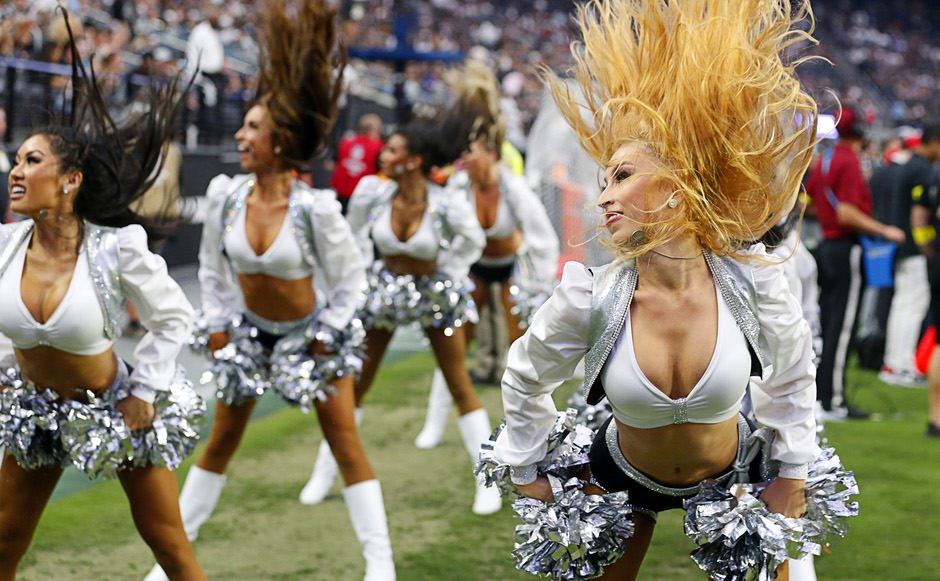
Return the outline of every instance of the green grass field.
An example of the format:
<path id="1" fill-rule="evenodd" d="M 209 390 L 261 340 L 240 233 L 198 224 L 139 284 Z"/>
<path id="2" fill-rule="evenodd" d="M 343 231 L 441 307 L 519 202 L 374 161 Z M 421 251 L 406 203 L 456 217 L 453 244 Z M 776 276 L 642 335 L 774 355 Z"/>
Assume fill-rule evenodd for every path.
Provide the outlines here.
<path id="1" fill-rule="evenodd" d="M 492 580 L 532 578 L 515 571 L 510 556 L 514 520 L 507 505 L 497 516 L 479 517 L 469 511 L 473 490 L 470 462 L 452 420 L 442 446 L 428 452 L 414 448 L 413 440 L 421 426 L 433 362 L 430 356 L 422 353 L 385 366 L 367 403 L 362 432 L 367 451 L 383 484 L 399 580 Z M 324 504 L 307 508 L 295 500 L 308 475 L 321 436 L 315 418 L 286 408 L 253 423 L 230 469 L 229 482 L 213 519 L 203 527 L 195 548 L 202 564 L 212 579 L 361 580 L 364 566 L 338 488 Z M 857 403 L 880 414 L 879 420 L 829 425 L 827 435 L 848 468 L 855 470 L 861 489 L 861 513 L 846 538 L 833 543 L 832 552 L 816 560 L 819 580 L 940 580 L 940 516 L 940 440 L 925 439 L 926 391 L 885 387 L 871 371 L 851 370 L 849 380 Z M 153 561 L 133 527 L 121 487 L 112 480 L 51 502 L 19 573 L 22 580 L 142 579 Z M 644 579 L 705 579 L 688 556 L 692 546 L 682 532 L 680 512 L 663 514 L 641 574 Z M 479 390 L 494 422 L 501 417 L 498 388 L 488 386 Z M 557 391 L 556 400 L 562 406 L 575 383 Z"/>

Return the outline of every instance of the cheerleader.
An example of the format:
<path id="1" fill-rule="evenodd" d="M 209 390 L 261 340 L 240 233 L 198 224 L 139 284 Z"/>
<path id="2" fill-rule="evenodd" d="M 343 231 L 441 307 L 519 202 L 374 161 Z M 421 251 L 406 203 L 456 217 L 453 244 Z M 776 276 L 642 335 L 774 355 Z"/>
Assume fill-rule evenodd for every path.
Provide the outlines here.
<path id="1" fill-rule="evenodd" d="M 340 93 L 340 76 L 334 67 L 335 11 L 325 0 L 273 1 L 266 3 L 261 34 L 259 100 L 245 115 L 243 125 L 235 135 L 244 176 L 213 178 L 207 192 L 208 206 L 199 254 L 199 270 L 208 350 L 215 358 L 220 383 L 214 421 L 206 448 L 188 475 L 179 497 L 187 537 L 195 541 L 200 527 L 210 518 L 226 482 L 225 472 L 239 444 L 257 400 L 267 387 L 273 387 L 288 403 L 316 411 L 326 440 L 335 450 L 345 485 L 343 496 L 366 562 L 366 580 L 394 580 L 395 572 L 381 487 L 366 457 L 355 425 L 352 375 L 361 361 L 350 351 L 352 342 L 361 341 L 353 315 L 365 272 L 361 255 L 333 192 L 312 189 L 293 177 L 291 172 L 312 158 L 327 140 Z M 157 565 L 147 579 L 164 578 Z"/>
<path id="2" fill-rule="evenodd" d="M 490 426 L 488 415 L 473 388 L 465 363 L 466 341 L 463 327 L 478 316 L 470 293 L 469 268 L 479 257 L 485 242 L 484 234 L 467 199 L 453 196 L 427 179 L 432 166 L 446 163 L 436 163 L 440 147 L 436 143 L 437 138 L 426 125 L 414 124 L 401 128 L 390 136 L 380 156 L 381 172 L 392 179 L 368 176 L 359 183 L 350 201 L 348 219 L 365 256 L 372 260 L 366 292 L 359 314 L 367 331 L 365 346 L 366 356 L 362 372 L 356 383 L 356 400 L 359 407 L 371 385 L 395 329 L 400 326 L 416 323 L 424 329 L 459 413 L 458 424 L 466 449 L 475 462 L 481 442 L 487 439 Z M 301 493 L 301 503 L 312 504 L 323 501 L 337 472 L 328 445 L 322 444 L 310 480 Z M 473 505 L 475 514 L 490 514 L 499 510 L 501 502 L 497 489 L 478 485 Z"/>
<path id="3" fill-rule="evenodd" d="M 447 184 L 448 191 L 469 201 L 486 236 L 486 245 L 481 256 L 469 269 L 475 288 L 472 295 L 477 305 L 491 305 L 498 300 L 506 317 L 507 340 L 496 342 L 509 345 L 521 336 L 534 313 L 548 297 L 554 284 L 559 255 L 559 240 L 541 201 L 522 176 L 517 175 L 500 158 L 501 147 L 504 143 L 505 125 L 499 106 L 499 89 L 495 78 L 485 65 L 477 61 L 469 61 L 461 71 L 452 71 L 448 81 L 459 97 L 442 122 L 449 144 L 461 144 L 463 170 L 453 175 Z M 442 374 L 437 370 L 433 378 L 424 427 L 415 442 L 416 447 L 425 449 L 437 446 L 442 438 L 452 403 Z M 501 355 L 488 375 L 498 377 L 503 361 Z M 498 296 L 492 296 L 492 289 L 498 289 Z"/>
<path id="4" fill-rule="evenodd" d="M 118 477 L 125 492 L 136 527 L 160 564 L 177 579 L 206 579 L 186 536 L 178 508 L 175 468 L 192 451 L 205 408 L 188 382 L 177 376 L 176 357 L 192 328 L 192 308 L 160 257 L 149 252 L 143 223 L 155 232 L 170 225 L 142 218 L 128 208 L 150 188 L 161 168 L 164 148 L 176 112 L 174 87 L 153 98 L 151 110 L 127 126 L 117 127 L 108 114 L 103 98 L 82 63 L 69 29 L 73 68 L 70 117 L 32 134 L 20 147 L 8 178 L 12 210 L 27 219 L 0 227 L 0 287 L 6 299 L 0 306 L 0 332 L 7 338 L 0 377 L 0 446 L 7 446 L 0 479 L 0 579 L 14 579 L 19 562 L 29 546 L 42 513 L 65 467 L 71 465 L 91 476 Z M 135 305 L 146 333 L 137 344 L 132 363 L 122 361 L 113 352 L 127 302 Z"/>
<path id="5" fill-rule="evenodd" d="M 815 441 L 815 376 L 810 330 L 778 264 L 760 244 L 744 245 L 758 238 L 791 209 L 814 148 L 816 106 L 780 56 L 785 47 L 810 36 L 793 27 L 812 15 L 806 2 L 671 1 L 596 0 L 581 8 L 579 22 L 583 37 L 574 74 L 586 97 L 579 104 L 560 81 L 549 80 L 557 103 L 588 153 L 606 169 L 597 204 L 618 259 L 605 267 L 589 269 L 577 263 L 566 264 L 560 285 L 536 315 L 525 335 L 511 346 L 502 388 L 507 425 L 495 442 L 495 458 L 511 467 L 511 478 L 521 495 L 552 504 L 558 492 L 538 469 L 557 415 L 550 393 L 572 375 L 583 357 L 588 405 L 607 397 L 613 413 L 590 445 L 587 494 L 628 492 L 634 532 L 625 542 L 623 556 L 606 568 L 605 578 L 636 579 L 660 511 L 682 508 L 708 479 L 722 487 L 741 477 L 748 483 L 769 480 L 759 497 L 768 511 L 797 519 L 807 508 L 804 490 L 807 468 L 821 452 Z M 752 428 L 741 415 L 741 403 L 753 375 L 754 416 L 776 436 L 765 454 L 780 467 L 771 474 L 766 461 L 741 456 Z"/>

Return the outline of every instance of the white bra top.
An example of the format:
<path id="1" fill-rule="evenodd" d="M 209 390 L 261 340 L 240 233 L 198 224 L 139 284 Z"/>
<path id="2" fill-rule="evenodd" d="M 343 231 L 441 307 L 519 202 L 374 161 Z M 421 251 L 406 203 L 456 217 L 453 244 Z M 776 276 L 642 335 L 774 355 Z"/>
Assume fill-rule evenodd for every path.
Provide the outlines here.
<path id="1" fill-rule="evenodd" d="M 394 232 L 391 225 L 391 209 L 390 204 L 380 212 L 375 221 L 372 230 L 372 236 L 374 244 L 380 255 L 390 256 L 399 255 L 405 255 L 418 260 L 436 260 L 440 249 L 440 243 L 431 218 L 430 212 L 425 212 L 418 230 L 406 241 L 401 241 Z"/>
<path id="2" fill-rule="evenodd" d="M 302 250 L 293 233 L 293 223 L 290 211 L 286 212 L 283 224 L 277 236 L 270 246 L 261 255 L 257 254 L 248 242 L 246 228 L 246 207 L 242 207 L 232 223 L 232 229 L 225 233 L 223 239 L 226 254 L 235 272 L 241 274 L 263 274 L 275 278 L 289 280 L 303 279 L 313 274 L 313 268 L 304 259 Z"/>
<path id="3" fill-rule="evenodd" d="M 30 349 L 40 346 L 48 346 L 70 354 L 84 356 L 102 354 L 115 343 L 106 336 L 104 317 L 89 270 L 84 244 L 76 263 L 69 286 L 60 303 L 44 324 L 38 323 L 22 301 L 21 282 L 29 241 L 25 241 L 20 247 L 0 280 L 0 295 L 8 298 L 0 302 L 0 332 L 11 340 L 15 347 L 22 350 Z"/>
<path id="4" fill-rule="evenodd" d="M 501 191 L 498 198 L 496 215 L 492 226 L 484 230 L 487 240 L 493 239 L 500 240 L 510 237 L 519 227 L 506 199 L 506 193 Z M 470 197 L 475 211 L 477 210 L 475 193 L 471 193 Z"/>
<path id="5" fill-rule="evenodd" d="M 672 399 L 651 383 L 639 367 L 634 348 L 631 320 L 629 313 L 614 347 L 601 372 L 601 379 L 614 416 L 622 423 L 635 428 L 646 429 L 685 423 L 713 424 L 728 420 L 738 414 L 750 379 L 751 358 L 746 340 L 724 300 L 718 294 L 718 334 L 711 361 L 703 375 L 686 398 Z"/>

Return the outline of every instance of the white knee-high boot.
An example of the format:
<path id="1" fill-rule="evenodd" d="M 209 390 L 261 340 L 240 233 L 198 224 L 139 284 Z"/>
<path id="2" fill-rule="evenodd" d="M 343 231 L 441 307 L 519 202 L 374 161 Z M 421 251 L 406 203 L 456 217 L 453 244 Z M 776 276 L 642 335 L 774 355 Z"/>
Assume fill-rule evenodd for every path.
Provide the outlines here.
<path id="1" fill-rule="evenodd" d="M 332 488 L 338 474 L 338 465 L 327 441 L 324 437 L 319 447 L 316 460 L 310 478 L 299 495 L 300 502 L 305 505 L 314 505 L 324 501 Z M 357 407 L 354 412 L 355 422 L 357 429 L 361 423 L 363 415 L 363 408 Z"/>
<path id="2" fill-rule="evenodd" d="M 813 555 L 809 555 L 803 559 L 799 560 L 789 559 L 789 577 L 790 581 L 817 581 L 817 577 L 815 572 Z"/>
<path id="3" fill-rule="evenodd" d="M 474 465 L 479 461 L 479 457 L 481 444 L 491 436 L 491 425 L 486 410 L 482 408 L 459 417 L 457 422 L 465 447 L 470 455 Z M 485 515 L 494 513 L 499 511 L 502 502 L 498 490 L 495 486 L 485 487 L 477 481 L 474 501 L 472 509 L 475 514 Z"/>
<path id="4" fill-rule="evenodd" d="M 363 556 L 366 562 L 365 581 L 395 581 L 396 575 L 381 486 L 378 480 L 374 479 L 355 484 L 344 488 L 342 492 L 356 536 L 362 547 Z"/>
<path id="5" fill-rule="evenodd" d="M 180 512 L 187 537 L 191 542 L 197 539 L 200 528 L 211 516 L 218 502 L 227 479 L 225 475 L 205 470 L 194 465 L 190 469 L 179 496 Z M 145 577 L 145 581 L 163 581 L 169 579 L 158 563 Z"/>
<path id="6" fill-rule="evenodd" d="M 450 410 L 453 404 L 453 398 L 440 368 L 436 368 L 432 380 L 424 426 L 415 441 L 415 446 L 420 449 L 431 449 L 439 445 L 444 435 Z"/>

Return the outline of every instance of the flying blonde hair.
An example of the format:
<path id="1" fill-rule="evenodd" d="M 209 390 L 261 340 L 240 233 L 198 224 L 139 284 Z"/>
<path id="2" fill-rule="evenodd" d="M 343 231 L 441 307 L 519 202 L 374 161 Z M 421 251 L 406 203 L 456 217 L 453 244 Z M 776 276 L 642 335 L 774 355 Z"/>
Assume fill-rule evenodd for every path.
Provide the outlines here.
<path id="1" fill-rule="evenodd" d="M 505 124 L 499 104 L 500 96 L 498 81 L 487 65 L 478 61 L 470 60 L 460 69 L 450 69 L 445 75 L 445 81 L 456 95 L 456 101 L 446 114 L 442 126 L 464 145 L 481 139 L 487 150 L 499 152 L 505 137 Z"/>
<path id="2" fill-rule="evenodd" d="M 798 44 L 816 42 L 811 35 L 815 20 L 807 0 L 594 0 L 579 8 L 578 20 L 583 40 L 571 43 L 576 65 L 571 71 L 584 96 L 577 100 L 562 81 L 546 71 L 544 76 L 560 110 L 576 132 L 586 152 L 603 166 L 615 163 L 614 154 L 625 142 L 636 141 L 661 162 L 651 181 L 682 197 L 683 202 L 671 217 L 645 224 L 646 238 L 642 243 L 621 245 L 618 251 L 633 257 L 689 232 L 708 250 L 718 255 L 735 255 L 743 245 L 760 237 L 793 207 L 814 148 L 817 104 L 801 87 L 793 72 L 804 59 L 787 62 L 785 53 L 798 49 Z"/>

